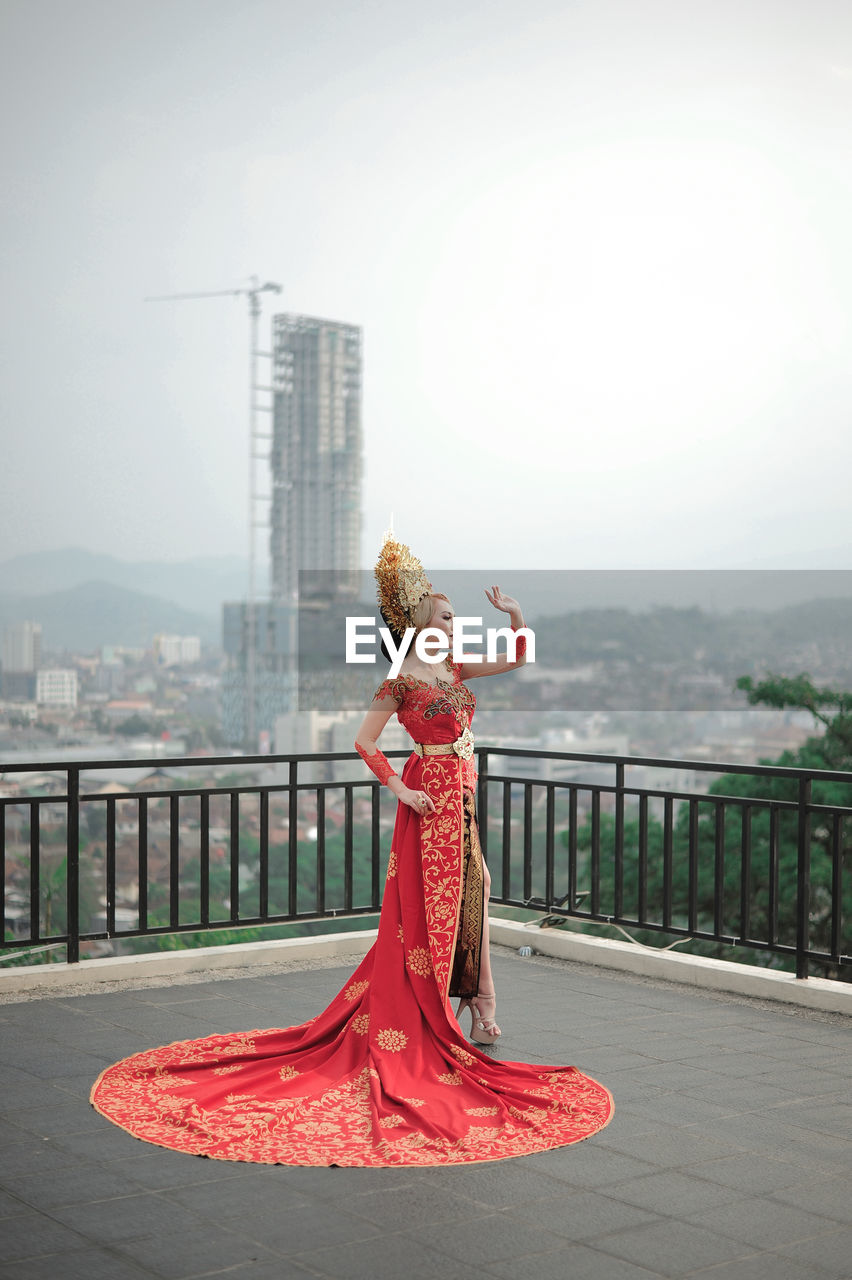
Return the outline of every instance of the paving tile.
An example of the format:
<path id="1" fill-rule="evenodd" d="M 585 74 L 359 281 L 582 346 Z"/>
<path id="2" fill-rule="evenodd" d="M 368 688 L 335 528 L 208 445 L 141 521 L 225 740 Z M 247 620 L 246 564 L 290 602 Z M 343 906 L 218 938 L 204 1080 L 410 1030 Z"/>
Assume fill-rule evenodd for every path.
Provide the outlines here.
<path id="1" fill-rule="evenodd" d="M 852 1104 L 830 1105 L 823 1102 L 819 1105 L 812 1105 L 802 1108 L 800 1113 L 790 1109 L 785 1117 L 790 1124 L 798 1124 L 809 1129 L 815 1129 L 833 1136 L 842 1136 L 852 1139 Z"/>
<path id="2" fill-rule="evenodd" d="M 552 1177 L 533 1165 L 529 1159 L 524 1160 L 475 1164 L 445 1168 L 433 1168 L 421 1171 L 423 1184 L 439 1187 L 469 1204 L 474 1203 L 480 1211 L 497 1211 L 561 1194 L 569 1194 L 569 1190 L 559 1178 Z"/>
<path id="3" fill-rule="evenodd" d="M 664 1035 L 654 1035 L 645 1040 L 643 1035 L 632 1043 L 643 1046 L 642 1050 L 647 1057 L 663 1062 L 689 1061 L 691 1065 L 706 1065 L 715 1067 L 724 1055 L 723 1051 L 716 1049 L 709 1052 L 706 1043 L 692 1041 L 681 1026 Z M 726 1051 L 728 1056 L 736 1056 L 736 1050 L 732 1047 Z"/>
<path id="4" fill-rule="evenodd" d="M 289 1257 L 313 1249 L 320 1243 L 327 1245 L 343 1245 L 366 1240 L 380 1241 L 385 1232 L 379 1225 L 336 1206 L 331 1214 L 325 1202 L 307 1198 L 304 1203 L 296 1207 L 254 1213 L 248 1205 L 235 1230 L 262 1243 L 267 1248 L 283 1257 Z M 407 1224 L 402 1221 L 395 1224 L 397 1229 Z"/>
<path id="5" fill-rule="evenodd" d="M 115 1252 L 105 1249 L 86 1249 L 49 1255 L 36 1259 L 18 1261 L 8 1266 L 0 1266 L 0 1280 L 139 1280 L 150 1273 L 131 1261 L 122 1259 Z"/>
<path id="6" fill-rule="evenodd" d="M 31 1213 L 31 1206 L 27 1203 L 9 1192 L 0 1190 L 0 1221 L 8 1218 L 26 1215 Z"/>
<path id="7" fill-rule="evenodd" d="M 293 1258 L 288 1258 L 288 1264 L 297 1263 L 314 1275 L 344 1280 L 375 1280 L 379 1277 L 404 1277 L 409 1280 L 469 1280 L 473 1273 L 488 1276 L 492 1273 L 478 1261 L 478 1249 L 473 1236 L 473 1223 L 467 1226 L 467 1257 L 462 1259 L 446 1255 L 433 1247 L 439 1239 L 425 1243 L 402 1234 L 386 1234 L 375 1240 L 306 1251 Z M 254 1280 L 254 1271 L 249 1276 Z"/>
<path id="8" fill-rule="evenodd" d="M 63 1134 L 52 1140 L 58 1148 L 88 1162 L 101 1162 L 125 1158 L 133 1151 L 144 1152 L 145 1147 L 136 1147 L 134 1137 L 109 1122 L 103 1117 L 99 1117 L 101 1125 L 97 1130 Z"/>
<path id="9" fill-rule="evenodd" d="M 304 1280 L 311 1276 L 316 1277 L 318 1272 L 307 1267 L 294 1259 L 283 1260 L 279 1256 L 266 1261 L 258 1259 L 236 1264 L 219 1271 L 202 1273 L 205 1280 L 209 1277 L 222 1277 L 222 1280 Z"/>
<path id="10" fill-rule="evenodd" d="M 509 1210 L 508 1216 L 561 1236 L 572 1242 L 589 1242 L 599 1235 L 652 1221 L 654 1215 L 642 1209 L 598 1192 L 575 1191 L 570 1194 L 538 1200 Z"/>
<path id="11" fill-rule="evenodd" d="M 225 1273 L 242 1263 L 266 1263 L 277 1265 L 281 1277 L 286 1276 L 280 1259 L 250 1236 L 215 1227 L 208 1223 L 175 1232 L 156 1232 L 115 1244 L 115 1250 L 121 1258 L 143 1268 L 146 1276 L 160 1277 L 164 1280 L 187 1280 L 191 1277 Z"/>
<path id="12" fill-rule="evenodd" d="M 700 1163 L 736 1153 L 738 1148 L 722 1136 L 717 1138 L 686 1128 L 658 1124 L 655 1130 L 632 1136 L 622 1136 L 612 1132 L 611 1127 L 602 1134 L 597 1146 L 618 1151 L 656 1165 L 676 1168 Z"/>
<path id="13" fill-rule="evenodd" d="M 595 1248 L 669 1277 L 680 1277 L 699 1269 L 746 1256 L 754 1250 L 728 1238 L 683 1222 L 661 1219 L 624 1231 L 598 1237 L 595 1242 Z"/>
<path id="14" fill-rule="evenodd" d="M 19 1178 L 14 1185 L 15 1195 L 28 1205 L 37 1210 L 50 1210 L 56 1207 L 107 1200 L 140 1193 L 138 1184 L 116 1172 L 109 1166 L 96 1166 L 86 1171 L 84 1176 L 80 1176 L 79 1170 L 73 1166 L 69 1169 L 49 1174 L 42 1173 Z"/>
<path id="15" fill-rule="evenodd" d="M 68 1094 L 49 1083 L 21 1073 L 12 1076 L 8 1070 L 3 1072 L 3 1087 L 0 1093 L 0 1117 L 14 1124 L 14 1117 L 19 1111 L 30 1109 L 37 1105 L 44 1108 L 68 1104 Z"/>
<path id="16" fill-rule="evenodd" d="M 199 1217 L 190 1210 L 157 1193 L 153 1192 L 51 1209 L 51 1217 L 72 1227 L 90 1243 L 115 1243 L 146 1237 L 156 1233 L 164 1235 L 190 1230 L 200 1225 Z"/>
<path id="17" fill-rule="evenodd" d="M 773 1108 L 761 1112 L 747 1113 L 692 1127 L 691 1131 L 738 1144 L 742 1150 L 770 1154 L 784 1161 L 796 1163 L 801 1168 L 829 1174 L 852 1167 L 852 1141 L 835 1139 L 818 1131 L 810 1131 L 784 1123 L 785 1108 Z"/>
<path id="18" fill-rule="evenodd" d="M 795 1185 L 777 1189 L 773 1194 L 773 1198 L 783 1203 L 804 1211 L 818 1214 L 836 1223 L 852 1227 L 852 1194 L 848 1180 L 840 1180 L 832 1178 L 817 1180 L 803 1179 Z"/>
<path id="19" fill-rule="evenodd" d="M 795 1064 L 779 1064 L 775 1068 L 760 1074 L 755 1078 L 760 1082 L 786 1090 L 799 1097 L 817 1098 L 823 1095 L 835 1095 L 842 1084 L 838 1076 L 828 1070 Z"/>
<path id="20" fill-rule="evenodd" d="M 682 1218 L 706 1209 L 736 1201 L 742 1196 L 738 1189 L 705 1180 L 694 1171 L 676 1170 L 662 1172 L 620 1182 L 605 1191 L 608 1195 L 645 1209 L 654 1214 Z"/>
<path id="21" fill-rule="evenodd" d="M 628 1104 L 622 1104 L 617 1108 L 611 1121 L 606 1130 L 607 1135 L 620 1137 L 653 1132 L 657 1122 L 649 1117 L 644 1111 L 635 1110 Z"/>
<path id="22" fill-rule="evenodd" d="M 658 1280 L 662 1273 L 650 1270 L 583 1245 L 564 1244 L 558 1251 L 538 1253 L 523 1260 L 521 1265 L 515 1260 L 502 1261 L 490 1263 L 485 1274 L 510 1280 L 518 1280 L 519 1274 L 533 1275 L 536 1280 Z"/>
<path id="23" fill-rule="evenodd" d="M 98 1131 L 105 1121 L 86 1103 L 75 1101 L 65 1095 L 62 1101 L 57 1106 L 29 1108 L 15 1112 L 15 1123 L 19 1128 L 18 1137 L 9 1141 L 21 1140 L 33 1135 L 52 1138 L 74 1133 Z"/>
<path id="24" fill-rule="evenodd" d="M 444 1186 L 455 1170 L 436 1167 L 390 1167 L 384 1168 L 277 1166 L 268 1166 L 269 1174 L 293 1180 L 293 1185 L 306 1195 L 316 1197 L 330 1204 L 344 1202 L 364 1192 L 379 1190 L 394 1190 L 403 1186 L 421 1185 L 425 1187 Z"/>
<path id="25" fill-rule="evenodd" d="M 730 1237 L 761 1249 L 776 1248 L 781 1245 L 815 1237 L 822 1233 L 828 1225 L 825 1218 L 767 1198 L 747 1197 L 723 1206 L 714 1207 L 689 1216 L 687 1220 L 692 1224 Z"/>
<path id="26" fill-rule="evenodd" d="M 242 1178 L 218 1180 L 178 1187 L 168 1192 L 170 1200 L 185 1207 L 198 1217 L 232 1227 L 243 1219 L 247 1212 L 255 1217 L 268 1213 L 272 1214 L 304 1205 L 314 1205 L 315 1201 L 307 1197 L 292 1184 L 282 1180 L 264 1185 L 253 1180 L 249 1185 Z"/>
<path id="27" fill-rule="evenodd" d="M 7 1264 L 48 1254 L 54 1255 L 84 1247 L 88 1243 L 79 1232 L 42 1214 L 31 1211 L 27 1214 L 5 1219 L 0 1234 L 0 1263 Z"/>
<path id="28" fill-rule="evenodd" d="M 347 1198 L 346 1206 L 349 1213 L 377 1226 L 397 1230 L 403 1226 L 408 1229 L 425 1224 L 436 1224 L 436 1230 L 442 1230 L 444 1223 L 462 1221 L 469 1223 L 482 1212 L 466 1195 L 455 1194 L 453 1190 L 416 1184 L 397 1188 L 365 1191 Z M 464 1185 L 465 1192 L 469 1189 Z"/>
<path id="29" fill-rule="evenodd" d="M 663 1107 L 658 1096 L 630 1101 L 629 1108 L 632 1113 L 644 1117 L 649 1123 L 650 1127 L 655 1127 L 663 1117 L 667 1123 L 691 1126 L 732 1115 L 731 1110 L 720 1104 L 696 1097 L 668 1092 Z M 708 1127 L 707 1132 L 712 1135 L 712 1127 Z M 616 1120 L 619 1114 L 616 1110 Z"/>
<path id="30" fill-rule="evenodd" d="M 53 1140 L 34 1137 L 11 1145 L 4 1149 L 0 1166 L 0 1185 L 13 1190 L 19 1178 L 36 1173 L 48 1174 L 61 1170 L 72 1170 L 78 1162 L 72 1153 L 58 1148 Z"/>
<path id="31" fill-rule="evenodd" d="M 99 1074 L 110 1063 L 103 1061 L 98 1061 L 95 1065 L 94 1073 L 88 1070 L 83 1075 L 57 1079 L 52 1083 L 58 1094 L 64 1095 L 62 1099 L 63 1104 L 67 1105 L 69 1099 L 76 1099 L 88 1106 L 92 1087 Z"/>
<path id="32" fill-rule="evenodd" d="M 12 1143 L 25 1140 L 27 1136 L 26 1127 L 18 1123 L 20 1113 L 16 1113 L 15 1122 L 10 1119 L 0 1118 L 0 1149 Z"/>
<path id="33" fill-rule="evenodd" d="M 97 1057 L 72 1049 L 56 1046 L 52 1052 L 44 1052 L 27 1064 L 27 1073 L 37 1079 L 52 1080 L 78 1076 L 84 1073 L 96 1075 L 102 1068 Z"/>
<path id="34" fill-rule="evenodd" d="M 740 1047 L 732 1046 L 725 1052 L 713 1053 L 707 1061 L 707 1065 L 715 1072 L 723 1076 L 730 1076 L 736 1078 L 764 1078 L 767 1071 L 767 1060 L 765 1054 L 761 1052 L 750 1052 Z"/>
<path id="35" fill-rule="evenodd" d="M 790 1101 L 790 1093 L 775 1086 L 763 1085 L 752 1079 L 745 1078 L 721 1077 L 715 1073 L 712 1080 L 701 1083 L 697 1087 L 687 1081 L 679 1091 L 706 1101 L 719 1103 L 731 1110 L 752 1110 Z"/>
<path id="36" fill-rule="evenodd" d="M 802 1260 L 793 1261 L 770 1252 L 762 1252 L 746 1257 L 741 1257 L 732 1262 L 726 1263 L 688 1274 L 696 1280 L 827 1280 L 826 1273 Z"/>
<path id="37" fill-rule="evenodd" d="M 655 1167 L 652 1163 L 603 1148 L 588 1141 L 576 1147 L 571 1146 L 528 1157 L 527 1161 L 539 1171 L 576 1187 L 602 1187 L 606 1189 L 619 1181 L 655 1171 Z"/>
<path id="38" fill-rule="evenodd" d="M 110 1161 L 110 1167 L 140 1186 L 154 1191 L 193 1185 L 236 1176 L 252 1167 L 232 1162 L 218 1161 L 170 1151 L 164 1148 L 158 1148 L 127 1135 L 130 1144 L 121 1158 Z"/>
<path id="39" fill-rule="evenodd" d="M 700 1176 L 712 1182 L 717 1182 L 751 1193 L 758 1187 L 763 1193 L 774 1192 L 800 1185 L 808 1180 L 808 1174 L 791 1163 L 752 1153 L 746 1153 L 741 1155 L 725 1157 L 719 1160 L 706 1162 L 700 1166 Z"/>
<path id="40" fill-rule="evenodd" d="M 554 1232 L 524 1224 L 505 1214 L 481 1215 L 475 1220 L 452 1223 L 443 1223 L 438 1227 L 425 1227 L 406 1230 L 406 1234 L 421 1244 L 460 1261 L 487 1267 L 489 1263 L 509 1259 L 526 1259 L 528 1254 L 551 1251 L 559 1247 L 562 1238 Z"/>
<path id="41" fill-rule="evenodd" d="M 822 1276 L 828 1276 L 835 1280 L 848 1280 L 852 1270 L 850 1263 L 852 1256 L 852 1229 L 846 1228 L 829 1229 L 827 1225 L 825 1230 L 816 1238 L 780 1246 L 776 1250 L 779 1255 L 785 1259 L 792 1259 L 797 1266 L 807 1265 L 819 1268 Z"/>
<path id="42" fill-rule="evenodd" d="M 241 996 L 239 990 L 227 991 L 217 985 L 192 983 L 175 985 L 171 987 L 149 989 L 139 1001 L 139 1005 L 157 1008 L 164 1006 L 197 1003 L 203 1001 L 223 1002 L 227 1004 Z"/>

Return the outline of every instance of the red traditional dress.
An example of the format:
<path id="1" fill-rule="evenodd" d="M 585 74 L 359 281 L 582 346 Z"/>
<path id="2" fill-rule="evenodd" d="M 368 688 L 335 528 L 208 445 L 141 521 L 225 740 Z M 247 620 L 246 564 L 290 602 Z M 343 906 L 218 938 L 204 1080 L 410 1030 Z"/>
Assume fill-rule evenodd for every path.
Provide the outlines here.
<path id="1" fill-rule="evenodd" d="M 572 1066 L 539 1066 L 495 1059 L 468 1043 L 452 1012 L 449 995 L 476 993 L 483 904 L 481 862 L 473 805 L 474 763 L 453 751 L 446 754 L 412 753 L 402 773 L 406 786 L 428 792 L 437 810 L 422 817 L 400 803 L 394 829 L 377 941 L 339 994 L 320 1015 L 302 1026 L 205 1037 L 143 1052 L 107 1068 L 91 1091 L 95 1109 L 139 1138 L 180 1151 L 221 1159 L 285 1164 L 359 1166 L 429 1165 L 495 1160 L 537 1152 L 584 1139 L 608 1124 L 614 1105 L 607 1089 Z M 398 701 L 398 717 L 418 745 L 451 744 L 468 730 L 476 701 L 455 667 L 452 682 L 433 686 L 408 675 L 383 683 L 377 694 Z M 379 752 L 368 761 L 379 775 L 389 766 Z"/>

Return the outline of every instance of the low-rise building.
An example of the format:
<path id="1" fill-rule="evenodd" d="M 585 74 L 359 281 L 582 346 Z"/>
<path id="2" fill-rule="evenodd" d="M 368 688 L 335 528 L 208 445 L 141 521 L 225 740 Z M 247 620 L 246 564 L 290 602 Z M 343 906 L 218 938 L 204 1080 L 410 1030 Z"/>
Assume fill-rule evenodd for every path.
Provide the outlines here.
<path id="1" fill-rule="evenodd" d="M 36 674 L 36 703 L 41 707 L 76 708 L 78 697 L 78 675 L 75 670 L 63 669 L 41 669 Z"/>

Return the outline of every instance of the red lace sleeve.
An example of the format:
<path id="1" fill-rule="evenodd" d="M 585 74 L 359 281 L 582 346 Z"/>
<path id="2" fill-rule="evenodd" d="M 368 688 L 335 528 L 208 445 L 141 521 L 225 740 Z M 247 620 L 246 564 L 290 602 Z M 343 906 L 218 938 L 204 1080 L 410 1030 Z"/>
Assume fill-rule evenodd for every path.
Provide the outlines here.
<path id="1" fill-rule="evenodd" d="M 388 780 L 392 776 L 398 776 L 388 760 L 378 748 L 372 755 L 368 754 L 356 740 L 354 745 L 358 753 L 378 778 L 382 785 L 386 785 Z"/>
<path id="2" fill-rule="evenodd" d="M 525 635 L 520 635 L 516 642 L 516 646 L 515 657 L 517 662 L 526 655 L 527 639 Z M 513 626 L 512 631 L 517 635 L 519 629 Z"/>
<path id="3" fill-rule="evenodd" d="M 381 683 L 374 695 L 374 701 L 382 699 L 388 696 L 392 696 L 398 704 L 402 703 L 407 686 L 404 680 L 400 678 L 394 679 L 387 678 Z"/>

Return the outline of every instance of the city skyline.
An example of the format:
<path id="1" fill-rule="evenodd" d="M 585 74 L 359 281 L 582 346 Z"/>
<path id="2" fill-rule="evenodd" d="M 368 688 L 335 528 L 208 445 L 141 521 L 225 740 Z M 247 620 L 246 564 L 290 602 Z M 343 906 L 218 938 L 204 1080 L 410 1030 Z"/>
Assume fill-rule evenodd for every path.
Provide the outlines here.
<path id="1" fill-rule="evenodd" d="M 852 12 L 831 0 L 780 8 L 777 3 L 596 0 L 435 4 L 426 19 L 417 7 L 331 4 L 321 13 L 267 0 L 190 0 L 150 6 L 11 2 L 0 19 L 10 67 L 1 92 L 15 129 L 7 141 L 7 193 L 0 220 L 9 258 L 4 313 L 4 464 L 0 486 L 0 557 L 77 544 L 131 561 L 245 554 L 248 539 L 245 299 L 145 304 L 148 295 L 245 287 L 251 274 L 283 283 L 283 297 L 263 310 L 261 346 L 268 349 L 273 312 L 343 316 L 364 330 L 364 502 L 361 565 L 371 564 L 392 510 L 398 532 L 428 564 L 456 569 L 495 560 L 519 568 L 846 568 L 852 558 L 846 478 L 852 325 L 852 196 L 845 139 L 852 101 Z"/>

